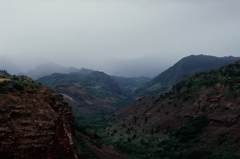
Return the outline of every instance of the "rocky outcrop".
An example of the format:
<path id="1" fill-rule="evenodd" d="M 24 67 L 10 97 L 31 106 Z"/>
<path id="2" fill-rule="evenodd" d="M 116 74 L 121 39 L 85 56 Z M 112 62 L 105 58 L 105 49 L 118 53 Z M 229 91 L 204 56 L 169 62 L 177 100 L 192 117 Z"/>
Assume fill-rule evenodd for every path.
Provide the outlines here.
<path id="1" fill-rule="evenodd" d="M 1 87 L 5 89 L 9 87 L 11 91 L 2 93 L 0 95 L 0 156 L 5 159 L 8 158 L 33 159 L 39 158 L 48 159 L 66 158 L 73 159 L 77 157 L 74 151 L 74 145 L 72 137 L 74 122 L 73 115 L 68 105 L 60 94 L 58 94 L 38 84 L 32 83 L 28 81 L 15 81 L 11 80 L 0 83 Z M 19 91 L 15 89 L 16 83 L 24 88 Z"/>

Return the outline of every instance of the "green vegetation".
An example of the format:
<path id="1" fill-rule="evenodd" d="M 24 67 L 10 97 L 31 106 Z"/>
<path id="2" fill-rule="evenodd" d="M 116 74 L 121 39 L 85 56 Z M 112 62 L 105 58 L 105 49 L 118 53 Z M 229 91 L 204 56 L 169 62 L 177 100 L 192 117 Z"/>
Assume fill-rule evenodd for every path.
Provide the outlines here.
<path id="1" fill-rule="evenodd" d="M 111 119 L 107 119 L 105 116 L 108 114 L 95 114 L 93 115 L 81 115 L 75 116 L 75 123 L 77 127 L 82 129 L 87 132 L 94 133 L 98 131 L 96 130 L 104 129 L 111 126 L 116 124 L 118 122 Z"/>
<path id="2" fill-rule="evenodd" d="M 199 116 L 194 118 L 189 118 L 187 122 L 177 130 L 172 131 L 169 138 L 167 134 L 151 134 L 153 135 L 142 133 L 135 134 L 130 132 L 132 131 L 126 132 L 119 132 L 115 131 L 109 134 L 108 143 L 114 146 L 116 150 L 123 154 L 133 159 L 194 159 L 225 159 L 229 158 L 234 159 L 238 159 L 240 156 L 239 154 L 231 153 L 228 152 L 223 149 L 210 149 L 212 150 L 201 148 L 195 148 L 191 146 L 196 142 L 199 142 L 201 139 L 197 137 L 197 136 L 208 123 L 207 118 L 203 116 Z M 183 150 L 183 144 L 185 148 Z"/>
<path id="3" fill-rule="evenodd" d="M 105 119 L 105 116 L 108 114 L 96 114 L 94 115 L 83 115 L 75 116 L 75 123 L 76 131 L 77 131 L 74 136 L 74 142 L 76 146 L 76 147 L 80 147 L 81 151 L 76 153 L 78 153 L 78 158 L 83 158 L 90 159 L 95 158 L 95 157 L 88 147 L 86 142 L 88 142 L 98 147 L 98 148 L 102 148 L 103 141 L 102 137 L 101 137 L 97 134 L 98 130 L 102 129 L 106 129 L 105 128 L 113 125 L 117 122 L 109 119 Z M 87 136 L 87 138 L 83 139 L 85 138 L 82 136 Z"/>
<path id="4" fill-rule="evenodd" d="M 100 148 L 102 145 L 102 138 L 97 134 L 99 130 L 104 129 L 113 125 L 116 124 L 116 121 L 108 119 L 107 119 L 104 117 L 108 114 L 96 114 L 92 115 L 83 115 L 75 116 L 75 119 L 76 129 L 83 134 L 88 136 L 91 138 L 90 142 Z"/>
<path id="5" fill-rule="evenodd" d="M 196 137 L 197 133 L 201 132 L 201 131 L 208 123 L 209 122 L 207 118 L 203 116 L 197 116 L 199 117 L 191 118 L 187 121 L 185 125 L 184 125 L 178 129 L 172 132 L 171 136 L 174 137 L 180 141 L 178 142 L 186 142 Z"/>
<path id="6" fill-rule="evenodd" d="M 77 154 L 78 155 L 78 159 L 95 159 L 95 157 L 88 146 L 85 140 L 84 141 L 84 137 L 79 134 L 75 134 L 73 138 Z"/>
<path id="7" fill-rule="evenodd" d="M 31 93 L 37 93 L 37 90 L 42 87 L 41 85 L 24 79 L 25 78 L 14 76 L 10 78 L 1 78 L 0 87 L 1 87 L 0 92 L 0 93 L 7 94 L 10 92 L 16 92 L 24 93 L 25 90 Z"/>
<path id="8" fill-rule="evenodd" d="M 120 132 L 116 134 L 117 132 L 110 133 L 108 138 L 112 139 L 107 141 L 111 144 L 120 152 L 128 156 L 133 159 L 142 159 L 149 158 L 147 159 L 168 158 L 172 159 L 183 158 L 181 157 L 187 158 L 188 152 L 181 150 L 181 142 L 190 140 L 194 138 L 200 132 L 203 127 L 207 125 L 208 121 L 205 117 L 198 117 L 194 118 L 189 118 L 185 125 L 178 129 L 172 132 L 171 138 L 161 133 L 159 134 L 145 134 L 144 132 L 136 134 L 134 130 L 129 129 L 129 131 L 125 132 Z"/>

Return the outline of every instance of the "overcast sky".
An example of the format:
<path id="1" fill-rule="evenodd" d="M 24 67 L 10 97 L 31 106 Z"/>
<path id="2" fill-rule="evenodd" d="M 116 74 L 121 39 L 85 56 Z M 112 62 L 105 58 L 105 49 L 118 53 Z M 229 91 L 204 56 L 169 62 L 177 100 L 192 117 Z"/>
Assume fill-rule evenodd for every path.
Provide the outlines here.
<path id="1" fill-rule="evenodd" d="M 72 66 L 78 68 L 83 67 L 96 70 L 103 71 L 109 74 L 116 74 L 128 76 L 139 76 L 143 70 L 142 75 L 149 74 L 155 74 L 157 70 L 159 73 L 179 60 L 183 57 L 193 54 L 195 55 L 202 54 L 218 56 L 240 56 L 240 0 L 0 0 L 0 58 L 12 62 L 22 71 L 26 71 L 37 65 L 52 62 L 68 67 Z"/>

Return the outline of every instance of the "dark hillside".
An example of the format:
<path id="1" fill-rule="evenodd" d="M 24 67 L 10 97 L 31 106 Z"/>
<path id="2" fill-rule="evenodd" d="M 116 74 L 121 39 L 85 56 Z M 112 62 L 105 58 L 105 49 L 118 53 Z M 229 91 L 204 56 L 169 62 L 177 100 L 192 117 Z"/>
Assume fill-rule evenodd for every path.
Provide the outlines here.
<path id="1" fill-rule="evenodd" d="M 216 70 L 198 73 L 173 86 L 171 90 L 165 93 L 151 96 L 139 99 L 130 105 L 118 111 L 113 115 L 108 118 L 118 120 L 119 124 L 102 130 L 102 134 L 110 144 L 114 145 L 116 149 L 133 158 L 169 158 L 173 159 L 178 158 L 184 158 L 188 159 L 193 158 L 216 158 L 221 159 L 234 158 L 240 158 L 239 154 L 240 140 L 239 136 L 240 114 L 240 61 L 239 61 Z"/>
<path id="2" fill-rule="evenodd" d="M 101 101 L 105 103 L 115 107 L 118 108 L 125 106 L 129 101 L 129 100 L 122 92 L 117 82 L 113 80 L 110 76 L 102 72 L 94 71 L 92 72 L 84 75 L 79 73 L 59 74 L 51 74 L 53 75 L 42 77 L 36 81 L 41 83 L 45 86 L 49 87 L 53 89 L 58 85 L 67 84 L 77 83 L 79 84 L 87 90 L 92 96 Z"/>

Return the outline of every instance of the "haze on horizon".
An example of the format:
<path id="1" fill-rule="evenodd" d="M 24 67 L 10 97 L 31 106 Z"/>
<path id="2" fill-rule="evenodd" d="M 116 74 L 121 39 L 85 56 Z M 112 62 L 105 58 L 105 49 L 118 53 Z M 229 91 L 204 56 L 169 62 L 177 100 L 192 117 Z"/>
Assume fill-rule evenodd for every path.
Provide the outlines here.
<path id="1" fill-rule="evenodd" d="M 189 0 L 93 0 L 37 0 L 33 1 L 29 0 L 0 0 L 0 66 L 6 65 L 10 63 L 15 64 L 19 71 L 25 72 L 33 68 L 38 65 L 53 62 L 66 67 L 87 68 L 102 71 L 112 75 L 130 76 L 155 76 L 185 56 L 202 54 L 221 57 L 226 56 L 239 56 L 240 44 L 240 12 L 239 8 L 240 4 L 240 0 L 197 0 L 193 1 Z"/>

